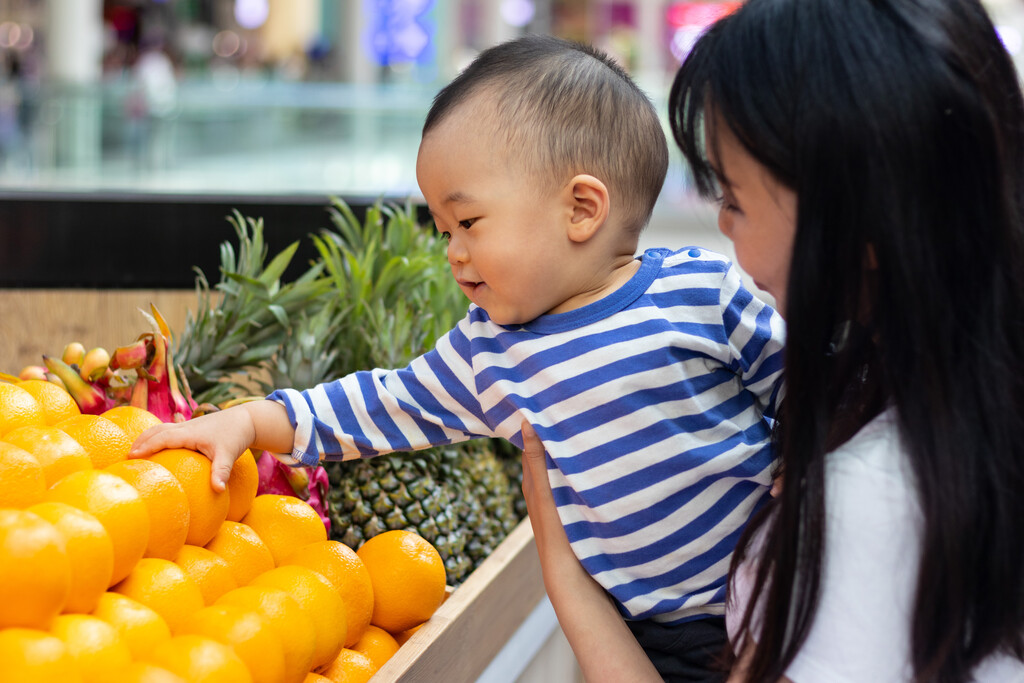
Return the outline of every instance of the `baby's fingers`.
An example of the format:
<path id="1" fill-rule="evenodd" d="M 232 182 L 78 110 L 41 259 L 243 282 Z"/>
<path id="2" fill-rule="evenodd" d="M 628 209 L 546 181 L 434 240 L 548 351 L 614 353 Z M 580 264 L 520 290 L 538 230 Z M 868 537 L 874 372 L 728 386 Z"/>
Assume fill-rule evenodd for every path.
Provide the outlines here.
<path id="1" fill-rule="evenodd" d="M 211 485 L 214 490 L 219 492 L 225 490 L 232 470 L 235 458 L 223 451 L 219 451 L 212 457 L 211 478 Z"/>
<path id="2" fill-rule="evenodd" d="M 127 458 L 136 458 L 148 456 L 167 448 L 181 447 L 180 438 L 176 438 L 173 433 L 178 426 L 174 423 L 164 423 L 148 428 L 137 437 L 128 453 Z"/>

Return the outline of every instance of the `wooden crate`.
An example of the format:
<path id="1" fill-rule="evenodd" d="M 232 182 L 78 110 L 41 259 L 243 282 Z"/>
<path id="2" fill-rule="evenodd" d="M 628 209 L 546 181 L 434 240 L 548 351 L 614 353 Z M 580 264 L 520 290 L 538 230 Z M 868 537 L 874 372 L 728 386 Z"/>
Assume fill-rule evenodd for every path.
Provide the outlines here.
<path id="1" fill-rule="evenodd" d="M 88 289 L 0 289 L 0 371 L 16 375 L 26 364 L 40 365 L 44 354 L 60 357 L 66 343 L 77 341 L 89 348 L 102 346 L 112 353 L 116 347 L 132 343 L 140 334 L 150 331 L 149 325 L 138 309 L 149 311 L 151 303 L 155 304 L 174 332 L 184 329 L 187 310 L 195 308 L 197 300 L 195 290 L 110 290 Z"/>

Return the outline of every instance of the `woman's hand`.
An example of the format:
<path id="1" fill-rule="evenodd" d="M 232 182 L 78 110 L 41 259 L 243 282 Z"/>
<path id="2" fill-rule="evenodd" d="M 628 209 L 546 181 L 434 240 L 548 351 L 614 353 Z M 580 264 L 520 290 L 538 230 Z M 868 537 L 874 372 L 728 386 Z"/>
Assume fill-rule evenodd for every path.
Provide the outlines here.
<path id="1" fill-rule="evenodd" d="M 593 683 L 602 681 L 661 682 L 661 678 L 625 623 L 611 599 L 601 586 L 589 576 L 574 554 L 559 517 L 549 481 L 545 451 L 542 443 L 529 423 L 524 420 L 521 427 L 524 444 L 522 459 L 524 473 L 522 487 L 534 533 L 546 590 L 562 628 L 576 656 L 586 681 Z"/>
<path id="2" fill-rule="evenodd" d="M 522 458 L 523 472 L 522 488 L 542 564 L 548 563 L 552 565 L 562 560 L 568 560 L 577 563 L 558 514 L 549 481 L 545 450 L 542 443 L 530 424 L 524 420 L 521 426 L 524 445 Z"/>

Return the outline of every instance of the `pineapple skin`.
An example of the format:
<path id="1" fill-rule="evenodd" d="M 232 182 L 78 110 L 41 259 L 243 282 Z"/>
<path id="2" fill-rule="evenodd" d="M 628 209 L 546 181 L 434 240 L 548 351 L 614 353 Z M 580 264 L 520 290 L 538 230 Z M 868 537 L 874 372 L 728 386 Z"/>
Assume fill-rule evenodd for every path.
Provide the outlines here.
<path id="1" fill-rule="evenodd" d="M 325 463 L 331 485 L 329 496 L 332 538 L 356 549 L 369 538 L 388 530 L 402 529 L 416 532 L 434 545 L 444 561 L 448 585 L 458 586 L 487 558 L 523 517 L 516 502 L 522 500 L 521 492 L 509 478 L 504 464 L 493 446 L 498 440 L 482 439 L 455 445 L 414 452 L 395 453 L 362 460 Z"/>

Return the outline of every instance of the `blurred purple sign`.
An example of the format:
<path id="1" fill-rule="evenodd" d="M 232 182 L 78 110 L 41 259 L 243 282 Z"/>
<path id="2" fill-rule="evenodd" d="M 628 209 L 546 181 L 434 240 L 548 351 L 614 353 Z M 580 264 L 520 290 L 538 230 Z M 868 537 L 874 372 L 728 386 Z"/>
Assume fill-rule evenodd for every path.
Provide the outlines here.
<path id="1" fill-rule="evenodd" d="M 367 42 L 370 52 L 378 63 L 385 66 L 396 63 L 421 61 L 430 57 L 428 48 L 431 44 L 433 29 L 427 22 L 425 15 L 433 8 L 434 0 L 365 0 L 368 29 Z"/>

